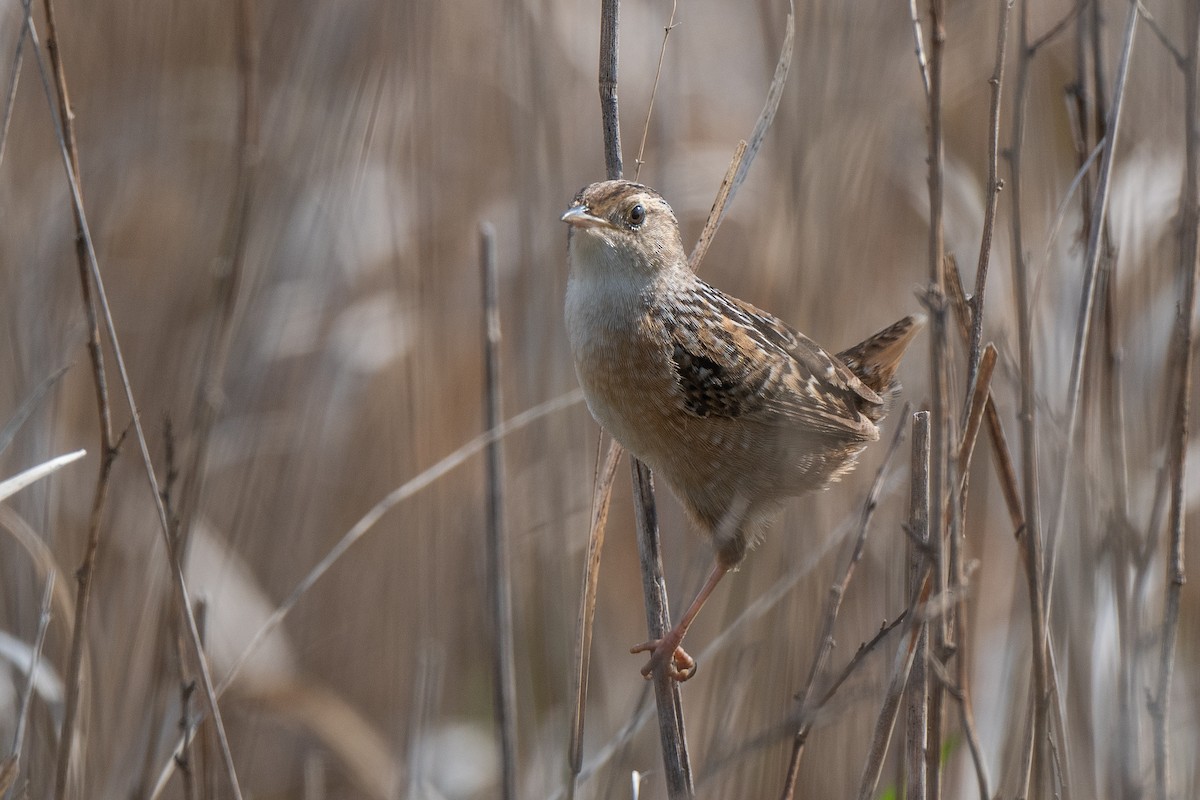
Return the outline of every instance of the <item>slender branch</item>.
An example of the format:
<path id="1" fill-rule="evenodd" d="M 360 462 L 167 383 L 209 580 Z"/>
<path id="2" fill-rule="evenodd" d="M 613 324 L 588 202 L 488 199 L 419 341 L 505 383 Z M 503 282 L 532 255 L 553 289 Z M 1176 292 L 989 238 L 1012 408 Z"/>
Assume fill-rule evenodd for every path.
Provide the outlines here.
<path id="1" fill-rule="evenodd" d="M 1036 797 L 1041 795 L 1046 723 L 1046 621 L 1042 588 L 1042 545 L 1039 512 L 1038 458 L 1037 453 L 1035 371 L 1032 344 L 1032 298 L 1021 224 L 1021 163 L 1028 96 L 1030 63 L 1033 56 L 1028 39 L 1028 0 L 1020 0 L 1018 28 L 1019 38 L 1017 81 L 1009 156 L 1014 303 L 1016 307 L 1021 383 L 1020 432 L 1022 467 L 1023 516 L 1017 535 L 1025 569 L 1031 621 L 1031 668 L 1033 676 L 1030 723 L 1022 751 L 1017 797 L 1029 797 L 1031 779 Z"/>
<path id="2" fill-rule="evenodd" d="M 916 0 L 909 0 L 909 12 L 915 43 L 915 54 L 920 75 L 927 102 L 931 91 L 928 64 L 920 18 Z"/>
<path id="3" fill-rule="evenodd" d="M 598 587 L 598 579 L 612 489 L 618 463 L 624 450 L 616 440 L 611 440 L 602 468 L 597 469 L 592 505 L 592 512 L 581 602 L 577 623 L 574 696 L 568 753 L 570 780 L 566 788 L 568 800 L 573 797 L 582 768 L 584 727 L 595 607 Z"/>
<path id="4" fill-rule="evenodd" d="M 988 166 L 987 193 L 979 256 L 973 293 L 970 303 L 970 337 L 968 345 L 967 392 L 968 401 L 973 395 L 973 387 L 976 381 L 981 356 L 984 303 L 994 228 L 1002 182 L 998 175 L 1000 119 L 1003 80 L 1006 58 L 1009 24 L 1013 0 L 998 0 L 999 19 L 994 70 L 989 80 L 991 98 L 990 103 L 988 134 Z"/>
<path id="5" fill-rule="evenodd" d="M 503 516 L 503 462 L 499 439 L 488 444 L 485 452 L 487 477 L 487 567 L 493 634 L 493 700 L 499 737 L 499 752 L 502 770 L 502 797 L 506 800 L 517 798 L 517 729 L 511 577 L 511 568 Z M 501 425 L 500 347 L 501 334 L 495 248 L 495 230 L 485 222 L 480 228 L 481 266 L 483 305 L 484 389 L 485 427 L 490 430 Z"/>
<path id="6" fill-rule="evenodd" d="M 678 0 L 673 0 L 670 18 L 664 29 L 664 34 L 647 110 L 646 119 L 643 129 L 642 136 L 635 162 L 635 170 L 634 181 L 639 180 L 640 170 L 645 162 L 643 158 L 652 114 L 658 86 L 661 77 L 667 43 L 671 33 L 677 25 L 675 18 Z"/>
<path id="7" fill-rule="evenodd" d="M 790 69 L 795 36 L 794 13 L 794 0 L 789 0 L 789 10 L 785 25 L 784 39 L 764 104 L 750 137 L 747 141 L 746 152 L 730 185 L 728 196 L 729 202 L 735 196 L 755 159 L 767 132 L 772 124 L 779 105 Z"/>
<path id="8" fill-rule="evenodd" d="M 729 198 L 733 182 L 746 153 L 747 146 L 745 140 L 740 140 L 721 183 L 701 233 L 689 257 L 689 267 L 696 272 L 709 248 L 724 215 L 724 210 Z"/>
<path id="9" fill-rule="evenodd" d="M 56 577 L 56 573 L 52 567 L 47 575 L 40 607 L 39 622 L 30 656 L 30 662 L 25 690 L 22 694 L 20 706 L 16 722 L 11 752 L 0 764 L 0 797 L 7 797 L 7 793 L 17 775 L 34 692 L 47 631 L 51 620 L 51 611 Z"/>
<path id="10" fill-rule="evenodd" d="M 651 640 L 664 638 L 671 628 L 671 623 L 659 542 L 657 515 L 653 498 L 653 480 L 649 469 L 637 459 L 630 459 L 635 493 L 635 507 L 648 634 Z M 671 678 L 665 661 L 654 670 L 652 677 L 657 707 L 661 743 L 668 795 L 671 800 L 691 799 L 694 795 L 679 683 Z"/>
<path id="11" fill-rule="evenodd" d="M 12 62 L 11 74 L 6 95 L 2 120 L 0 120 L 0 166 L 3 162 L 7 142 L 23 60 L 24 44 L 31 22 L 31 0 L 22 0 L 23 17 Z"/>
<path id="12" fill-rule="evenodd" d="M 100 463 L 93 495 L 83 560 L 76 573 L 77 588 L 76 609 L 66 675 L 66 694 L 60 731 L 54 795 L 59 800 L 66 798 L 81 689 L 83 656 L 86 643 L 92 588 L 113 464 L 117 454 L 117 444 L 113 432 L 108 386 L 94 288 L 89 270 L 88 240 L 84 215 L 74 117 L 61 58 L 54 5 L 50 0 L 45 0 L 43 5 L 47 28 L 47 49 L 54 78 L 58 115 L 56 123 L 68 179 L 75 191 L 72 213 L 75 226 L 75 252 L 88 333 L 87 347 L 92 366 L 93 380 L 99 417 Z M 50 94 L 33 21 L 27 15 L 23 34 L 27 32 L 34 47 L 39 73 L 48 102 Z"/>
<path id="13" fill-rule="evenodd" d="M 1067 480 L 1073 465 L 1075 431 L 1078 422 L 1083 370 L 1086 362 L 1097 282 L 1098 266 L 1104 241 L 1112 166 L 1118 143 L 1126 83 L 1138 19 L 1137 5 L 1131 2 L 1126 25 L 1123 49 L 1115 85 L 1113 102 L 1106 121 L 1106 144 L 1101 162 L 1095 198 L 1092 208 L 1082 288 L 1078 311 L 1072 361 L 1067 394 L 1066 438 L 1054 522 L 1045 540 L 1049 553 L 1049 561 L 1045 568 L 1045 611 L 1048 616 L 1052 605 L 1055 569 L 1057 561 L 1059 537 L 1064 519 Z"/>
<path id="14" fill-rule="evenodd" d="M 601 103 L 601 115 L 604 141 L 606 172 L 609 180 L 620 178 L 623 171 L 619 125 L 617 87 L 618 65 L 619 0 L 603 0 L 601 10 L 599 71 L 599 88 Z"/>
<path id="15" fill-rule="evenodd" d="M 1175 61 L 1178 67 L 1182 70 L 1188 69 L 1189 59 L 1170 39 L 1169 35 L 1163 30 L 1154 17 L 1140 0 L 1135 0 L 1141 17 Z"/>
<path id="16" fill-rule="evenodd" d="M 1187 477 L 1187 456 L 1190 434 L 1190 408 L 1195 332 L 1192 322 L 1195 316 L 1197 271 L 1200 260 L 1200 9 L 1193 3 L 1188 6 L 1188 51 L 1185 74 L 1185 175 L 1181 192 L 1179 278 L 1182 285 L 1175 323 L 1173 351 L 1177 360 L 1167 368 L 1177 370 L 1175 404 L 1169 444 L 1171 485 L 1169 517 L 1167 529 L 1167 572 L 1157 689 L 1151 705 L 1154 728 L 1155 789 L 1158 800 L 1167 800 L 1171 795 L 1169 736 L 1169 701 L 1179 623 L 1182 589 L 1186 580 L 1184 559 Z"/>

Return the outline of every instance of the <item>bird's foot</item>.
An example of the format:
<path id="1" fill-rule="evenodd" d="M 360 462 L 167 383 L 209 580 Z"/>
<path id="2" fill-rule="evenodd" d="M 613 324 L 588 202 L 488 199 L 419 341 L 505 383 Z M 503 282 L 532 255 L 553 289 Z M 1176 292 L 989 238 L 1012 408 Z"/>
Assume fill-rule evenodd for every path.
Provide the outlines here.
<path id="1" fill-rule="evenodd" d="M 641 643 L 631 648 L 630 653 L 650 652 L 652 656 L 640 672 L 645 678 L 650 679 L 659 664 L 666 663 L 667 675 L 677 682 L 683 682 L 691 678 L 696 673 L 696 662 L 681 646 L 682 632 L 672 630 L 666 637 Z"/>

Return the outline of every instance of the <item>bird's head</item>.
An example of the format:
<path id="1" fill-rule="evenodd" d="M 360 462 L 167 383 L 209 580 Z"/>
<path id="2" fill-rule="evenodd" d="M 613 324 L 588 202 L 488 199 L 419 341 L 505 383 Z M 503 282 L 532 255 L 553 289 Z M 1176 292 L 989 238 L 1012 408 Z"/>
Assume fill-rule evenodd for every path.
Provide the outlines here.
<path id="1" fill-rule="evenodd" d="M 653 189 L 630 181 L 614 180 L 591 184 L 580 191 L 561 219 L 569 225 L 570 258 L 572 270 L 630 270 L 645 277 L 680 268 L 686 268 L 686 261 L 676 217 L 669 204 Z"/>

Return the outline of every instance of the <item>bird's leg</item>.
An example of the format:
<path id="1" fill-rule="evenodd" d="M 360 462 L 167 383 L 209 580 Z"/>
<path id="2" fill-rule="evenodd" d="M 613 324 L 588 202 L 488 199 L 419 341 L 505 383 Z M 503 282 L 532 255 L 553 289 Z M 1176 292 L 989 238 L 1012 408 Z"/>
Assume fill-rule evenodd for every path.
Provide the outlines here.
<path id="1" fill-rule="evenodd" d="M 648 680 L 657 666 L 666 660 L 668 675 L 679 683 L 685 681 L 694 675 L 696 668 L 695 660 L 681 647 L 681 643 L 689 627 L 723 576 L 728 572 L 729 568 L 718 557 L 705 583 L 683 615 L 678 624 L 663 638 L 644 642 L 630 649 L 630 653 L 649 652 L 653 655 L 641 671 Z"/>

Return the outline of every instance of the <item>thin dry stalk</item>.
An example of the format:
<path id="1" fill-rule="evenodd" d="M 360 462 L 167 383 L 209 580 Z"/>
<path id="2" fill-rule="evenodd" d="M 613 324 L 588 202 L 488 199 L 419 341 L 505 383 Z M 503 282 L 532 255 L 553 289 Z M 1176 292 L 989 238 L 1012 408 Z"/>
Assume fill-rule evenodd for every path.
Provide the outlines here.
<path id="1" fill-rule="evenodd" d="M 71 203 L 76 232 L 76 258 L 88 333 L 87 347 L 92 365 L 93 379 L 99 417 L 100 461 L 90 514 L 84 556 L 76 574 L 77 588 L 76 607 L 71 646 L 65 679 L 66 691 L 60 734 L 54 796 L 60 800 L 66 797 L 80 696 L 81 669 L 86 641 L 92 586 L 112 468 L 117 454 L 117 443 L 113 433 L 108 387 L 99 327 L 97 306 L 89 273 L 89 256 L 79 177 L 79 169 L 74 122 L 59 46 L 54 6 L 51 0 L 43 0 L 47 27 L 47 48 L 54 77 L 58 109 L 57 127 L 62 143 L 68 178 L 76 189 L 76 202 Z M 47 100 L 52 103 L 37 44 L 36 31 L 31 18 L 26 16 L 25 27 L 34 46 Z"/>
<path id="2" fill-rule="evenodd" d="M 1075 431 L 1078 420 L 1083 371 L 1086 362 L 1097 282 L 1098 266 L 1104 242 L 1111 172 L 1118 142 L 1126 83 L 1138 19 L 1137 3 L 1131 3 L 1126 24 L 1123 48 L 1114 90 L 1114 100 L 1105 121 L 1106 143 L 1100 166 L 1095 198 L 1092 204 L 1082 290 L 1077 317 L 1076 332 L 1067 394 L 1066 437 L 1054 523 L 1045 539 L 1049 552 L 1049 561 L 1045 568 L 1045 610 L 1048 615 L 1052 604 L 1055 566 L 1057 560 L 1058 542 L 1065 514 L 1066 486 L 1070 472 L 1076 465 L 1073 459 Z"/>
<path id="3" fill-rule="evenodd" d="M 599 71 L 599 87 L 605 155 L 606 174 L 610 180 L 620 178 L 623 171 L 619 125 L 617 87 L 618 67 L 619 0 L 603 0 L 601 8 Z"/>
<path id="4" fill-rule="evenodd" d="M 502 772 L 502 797 L 506 800 L 516 799 L 517 733 L 514 640 L 511 589 L 511 568 L 503 516 L 503 462 L 499 439 L 488 444 L 485 453 L 487 485 L 487 569 L 493 632 L 493 701 L 499 738 L 499 750 Z M 483 297 L 484 391 L 485 427 L 492 430 L 501 424 L 500 348 L 501 336 L 494 228 L 485 222 L 480 228 L 482 293 Z"/>
<path id="5" fill-rule="evenodd" d="M 1184 552 L 1185 500 L 1190 422 L 1189 416 L 1195 334 L 1192 322 L 1195 314 L 1197 270 L 1200 252 L 1200 9 L 1190 3 L 1188 52 L 1185 74 L 1185 173 L 1181 192 L 1179 276 L 1182 286 L 1174 328 L 1176 362 L 1167 367 L 1177 371 L 1175 404 L 1169 444 L 1171 484 L 1169 519 L 1167 529 L 1167 579 L 1157 686 L 1150 709 L 1154 724 L 1155 789 L 1158 800 L 1165 800 L 1171 796 L 1169 735 L 1169 700 L 1178 630 L 1182 589 L 1186 580 Z"/>
<path id="6" fill-rule="evenodd" d="M 610 444 L 602 467 L 597 470 L 592 505 L 592 512 L 581 604 L 577 621 L 576 652 L 574 682 L 574 697 L 568 749 L 568 763 L 570 774 L 566 795 L 569 800 L 573 797 L 582 768 L 583 748 L 587 691 L 590 672 L 591 645 L 600 566 L 612 489 L 618 463 L 624 450 L 614 439 Z"/>
<path id="7" fill-rule="evenodd" d="M 870 523 L 878 504 L 886 472 L 902 440 L 905 428 L 899 424 L 882 463 L 876 473 L 863 505 L 857 534 L 841 579 L 830 587 L 815 654 L 804 689 L 797 697 L 796 714 L 801 722 L 794 736 L 792 751 L 781 800 L 792 800 L 798 779 L 799 768 L 813 719 L 821 706 L 831 698 L 833 694 L 827 694 L 815 702 L 813 696 L 818 678 L 825 670 L 835 645 L 833 632 L 840 609 L 854 572 L 863 554 Z M 907 403 L 898 418 L 904 419 L 909 416 L 909 407 Z"/>
<path id="8" fill-rule="evenodd" d="M 930 519 L 927 543 L 931 549 L 935 591 L 941 596 L 946 586 L 946 569 L 944 549 L 947 532 L 955 529 L 955 519 L 945 521 L 940 511 L 947 506 L 950 475 L 949 448 L 953 439 L 953 418 L 948 412 L 948 384 L 949 354 L 947 336 L 946 267 L 943 218 L 944 172 L 944 150 L 942 116 L 942 80 L 945 44 L 944 7 L 942 0 L 930 0 L 931 44 L 928 63 L 929 85 L 929 178 L 930 226 L 929 237 L 930 285 L 925 299 L 931 318 L 930 351 L 932 410 L 929 479 L 930 507 L 935 510 Z M 940 763 L 943 722 L 944 685 L 935 681 L 928 688 L 928 702 L 926 748 L 927 798 L 940 800 Z M 947 652 L 947 620 L 944 614 L 929 626 L 933 659 L 940 663 Z"/>
<path id="9" fill-rule="evenodd" d="M 639 180 L 640 171 L 645 162 L 643 158 L 658 85 L 661 77 L 667 43 L 670 35 L 676 26 L 675 17 L 677 6 L 677 0 L 673 0 L 670 18 L 664 29 L 664 34 L 647 110 L 646 119 L 643 129 L 642 136 L 635 162 L 635 170 L 634 181 Z"/>
<path id="10" fill-rule="evenodd" d="M 926 98 L 929 99 L 931 90 L 928 66 L 923 33 L 916 0 L 909 0 L 909 12 L 915 43 L 915 55 Z"/>
<path id="11" fill-rule="evenodd" d="M 976 277 L 970 304 L 971 311 L 967 374 L 968 399 L 974 396 L 973 387 L 976 381 L 981 356 L 984 303 L 996 215 L 1002 183 L 998 175 L 1000 119 L 1003 79 L 1006 60 L 1008 32 L 1013 0 L 998 0 L 999 16 L 995 64 L 989 83 L 991 93 L 988 132 L 988 171 L 986 203 Z M 960 464 L 960 468 L 965 474 L 966 468 Z"/>
<path id="12" fill-rule="evenodd" d="M 912 669 L 905 691 L 906 698 L 904 756 L 906 799 L 925 800 L 932 784 L 938 781 L 937 775 L 929 775 L 928 764 L 930 665 L 928 624 L 921 622 L 919 630 Z M 910 484 L 910 513 L 909 522 L 910 536 L 907 542 L 906 590 L 910 596 L 915 596 L 919 590 L 930 547 L 929 502 L 928 486 L 915 479 Z M 927 416 L 920 424 L 914 422 L 914 445 L 912 451 L 911 475 L 916 476 L 929 471 L 929 432 Z"/>
<path id="13" fill-rule="evenodd" d="M 651 640 L 664 638 L 671 628 L 671 624 L 659 542 L 657 516 L 653 499 L 653 481 L 649 468 L 636 459 L 631 459 L 637 514 L 638 546 L 642 572 L 648 633 Z M 659 727 L 668 796 L 673 800 L 693 798 L 694 791 L 686 738 L 679 684 L 668 675 L 669 664 L 664 661 L 655 668 L 652 677 L 658 713 Z"/>
<path id="14" fill-rule="evenodd" d="M 1047 634 L 1042 585 L 1042 542 L 1039 518 L 1039 497 L 1036 419 L 1035 369 L 1032 345 L 1032 298 L 1021 223 L 1021 162 L 1028 91 L 1030 63 L 1033 56 L 1028 37 L 1028 0 L 1021 0 L 1018 25 L 1019 41 L 1015 104 L 1009 153 L 1014 303 L 1016 307 L 1021 384 L 1021 406 L 1019 418 L 1021 431 L 1022 481 L 1024 515 L 1018 533 L 1018 545 L 1022 552 L 1025 569 L 1031 620 L 1033 691 L 1031 717 L 1026 740 L 1022 749 L 1018 797 L 1028 797 L 1032 780 L 1036 795 L 1040 795 L 1045 757 L 1047 692 L 1046 643 Z"/>
<path id="15" fill-rule="evenodd" d="M 6 96 L 2 120 L 0 120 L 0 166 L 3 162 L 16 96 L 22 64 L 25 39 L 31 23 L 31 0 L 22 0 L 23 19 L 19 32 L 11 69 L 11 75 Z"/>
<path id="16" fill-rule="evenodd" d="M 736 194 L 747 174 L 773 121 L 779 105 L 790 69 L 795 35 L 794 14 L 794 0 L 789 0 L 789 10 L 785 25 L 785 36 L 763 107 L 748 141 L 746 153 L 730 186 L 727 202 L 731 201 Z"/>
<path id="17" fill-rule="evenodd" d="M 259 162 L 259 106 L 256 81 L 258 56 L 253 0 L 238 0 L 235 28 L 239 82 L 239 102 L 236 138 L 238 145 L 235 183 L 226 221 L 220 264 L 225 265 L 217 277 L 215 296 L 216 313 L 208 332 L 194 407 L 192 455 L 184 471 L 184 481 L 180 494 L 178 524 L 175 532 L 179 557 L 185 560 L 193 522 L 203 499 L 209 449 L 213 429 L 223 408 L 225 372 L 230 353 L 245 270 L 247 240 L 250 232 L 250 215 Z"/>
<path id="18" fill-rule="evenodd" d="M 697 271 L 709 248 L 724 215 L 724 210 L 729 199 L 734 179 L 745 156 L 747 145 L 746 140 L 740 140 L 719 187 L 712 207 L 696 243 L 689 257 L 689 266 L 693 271 Z"/>
<path id="19" fill-rule="evenodd" d="M 19 772 L 19 765 L 41 658 L 50 621 L 56 576 L 56 572 L 52 569 L 47 575 L 40 607 L 39 622 L 32 650 L 25 691 L 22 694 L 13 740 L 11 752 L 0 764 L 0 797 L 8 797 L 7 793 L 14 783 Z"/>
<path id="20" fill-rule="evenodd" d="M 932 588 L 931 560 L 927 558 L 920 578 L 917 582 L 918 590 L 911 595 L 905 638 L 896 653 L 887 690 L 878 717 L 857 797 L 861 800 L 870 800 L 874 797 L 902 696 L 910 674 L 921 632 L 925 627 L 924 614 L 916 612 L 929 600 Z M 909 531 L 916 540 L 931 542 L 932 531 L 928 522 L 940 515 L 930 513 L 933 507 L 930 489 L 931 457 L 931 416 L 929 411 L 920 411 L 913 416 L 913 469 L 911 494 L 913 505 L 910 511 Z"/>

